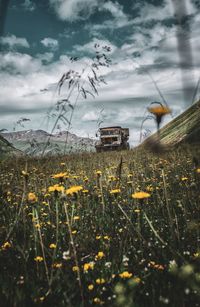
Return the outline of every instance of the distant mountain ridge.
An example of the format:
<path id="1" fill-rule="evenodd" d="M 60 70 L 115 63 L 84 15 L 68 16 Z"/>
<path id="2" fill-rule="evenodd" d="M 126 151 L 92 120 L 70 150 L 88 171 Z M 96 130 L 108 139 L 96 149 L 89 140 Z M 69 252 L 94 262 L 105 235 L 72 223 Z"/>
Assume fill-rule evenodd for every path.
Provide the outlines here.
<path id="1" fill-rule="evenodd" d="M 4 137 L 0 135 L 0 157 L 8 156 L 17 155 L 21 154 L 21 152 L 13 147 L 12 144 L 9 143 Z"/>
<path id="2" fill-rule="evenodd" d="M 95 141 L 90 138 L 80 137 L 75 134 L 65 131 L 58 132 L 53 134 L 51 134 L 43 130 L 35 130 L 29 129 L 31 130 L 27 130 L 8 132 L 4 132 L 0 133 L 1 136 L 18 149 L 22 150 L 25 154 L 37 155 L 41 154 L 44 148 L 46 143 L 48 144 L 45 151 L 47 153 L 62 153 L 66 147 L 66 152 L 94 150 Z M 65 145 L 66 142 L 66 146 Z"/>

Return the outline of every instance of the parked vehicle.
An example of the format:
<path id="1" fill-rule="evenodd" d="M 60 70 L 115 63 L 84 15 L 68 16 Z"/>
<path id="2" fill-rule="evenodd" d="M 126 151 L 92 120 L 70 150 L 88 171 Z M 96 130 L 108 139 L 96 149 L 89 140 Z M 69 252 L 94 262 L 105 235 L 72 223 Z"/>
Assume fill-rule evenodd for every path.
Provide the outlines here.
<path id="1" fill-rule="evenodd" d="M 123 128 L 120 126 L 116 126 L 112 127 L 108 127 L 100 128 L 99 130 L 99 134 L 100 140 L 96 143 L 95 147 L 97 152 L 107 151 L 120 150 L 128 150 L 130 147 L 128 142 L 129 136 L 129 128 Z"/>

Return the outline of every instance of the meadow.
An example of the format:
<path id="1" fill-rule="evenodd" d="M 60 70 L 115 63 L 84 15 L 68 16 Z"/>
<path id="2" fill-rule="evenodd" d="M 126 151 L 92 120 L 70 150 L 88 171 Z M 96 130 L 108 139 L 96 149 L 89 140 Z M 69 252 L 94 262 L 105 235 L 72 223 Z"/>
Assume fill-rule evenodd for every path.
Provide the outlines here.
<path id="1" fill-rule="evenodd" d="M 179 307 L 200 306 L 200 170 L 198 162 L 199 148 L 179 147 L 158 156 L 142 149 L 121 152 L 99 153 L 84 153 L 47 158 L 16 158 L 4 160 L 0 164 L 0 275 L 0 306 L 71 306 L 75 307 L 95 305 L 132 307 L 161 306 Z"/>

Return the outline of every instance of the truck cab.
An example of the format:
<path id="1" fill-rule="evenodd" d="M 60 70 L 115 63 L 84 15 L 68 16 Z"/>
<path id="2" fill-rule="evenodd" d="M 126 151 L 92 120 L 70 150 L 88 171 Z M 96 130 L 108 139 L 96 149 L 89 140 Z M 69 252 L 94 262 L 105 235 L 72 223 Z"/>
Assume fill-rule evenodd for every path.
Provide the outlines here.
<path id="1" fill-rule="evenodd" d="M 100 128 L 98 132 L 99 132 L 99 138 L 101 138 L 97 142 L 95 146 L 97 152 L 107 151 L 118 150 L 124 150 L 129 149 L 129 145 L 128 141 L 129 135 L 129 129 L 127 128 L 123 128 L 119 126 L 115 126 L 113 127 L 108 127 Z"/>

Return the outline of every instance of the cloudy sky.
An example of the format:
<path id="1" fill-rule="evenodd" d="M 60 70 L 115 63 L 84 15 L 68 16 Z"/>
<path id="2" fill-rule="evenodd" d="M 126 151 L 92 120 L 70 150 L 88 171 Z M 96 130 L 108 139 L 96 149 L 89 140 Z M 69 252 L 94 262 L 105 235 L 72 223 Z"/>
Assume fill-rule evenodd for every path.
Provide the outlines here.
<path id="1" fill-rule="evenodd" d="M 62 89 L 60 98 L 57 91 L 57 83 L 63 75 L 71 69 L 80 73 L 84 67 L 90 63 L 95 54 L 94 45 L 111 47 L 110 57 L 112 61 L 109 67 L 102 67 L 97 73 L 105 78 L 106 84 L 102 84 L 98 89 L 98 95 L 94 98 L 90 95 L 85 99 L 79 97 L 72 119 L 71 131 L 79 135 L 94 137 L 99 122 L 103 121 L 102 126 L 111 125 L 120 125 L 131 128 L 131 144 L 138 144 L 141 121 L 147 106 L 153 101 L 162 101 L 153 79 L 173 112 L 175 117 L 191 104 L 199 76 L 200 59 L 199 55 L 200 45 L 200 2 L 196 0 L 175 0 L 28 0 L 10 0 L 7 11 L 4 26 L 1 30 L 0 47 L 0 129 L 12 130 L 16 122 L 23 117 L 32 120 L 25 124 L 25 128 L 51 130 L 55 118 L 48 119 L 48 114 L 58 100 L 68 97 L 69 92 L 67 86 Z M 153 131 L 155 125 L 152 120 L 145 123 L 144 131 Z M 76 101 L 75 91 L 70 97 L 72 106 Z M 78 61 L 71 63 L 70 57 L 79 57 Z M 169 115 L 166 122 L 172 119 Z M 87 78 L 87 73 L 82 78 Z M 196 98 L 200 95 L 198 91 Z"/>

